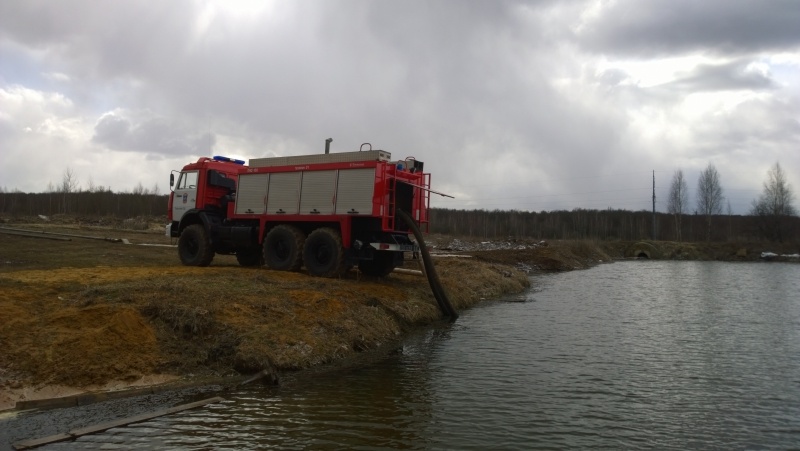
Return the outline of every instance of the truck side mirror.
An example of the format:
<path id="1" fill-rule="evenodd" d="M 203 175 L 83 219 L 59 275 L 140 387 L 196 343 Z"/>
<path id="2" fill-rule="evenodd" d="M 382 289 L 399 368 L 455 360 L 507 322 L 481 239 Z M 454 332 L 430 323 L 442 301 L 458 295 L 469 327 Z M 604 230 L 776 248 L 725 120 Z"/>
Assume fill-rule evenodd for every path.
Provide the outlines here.
<path id="1" fill-rule="evenodd" d="M 171 173 L 170 176 L 170 187 L 173 187 L 174 183 L 174 173 Z"/>

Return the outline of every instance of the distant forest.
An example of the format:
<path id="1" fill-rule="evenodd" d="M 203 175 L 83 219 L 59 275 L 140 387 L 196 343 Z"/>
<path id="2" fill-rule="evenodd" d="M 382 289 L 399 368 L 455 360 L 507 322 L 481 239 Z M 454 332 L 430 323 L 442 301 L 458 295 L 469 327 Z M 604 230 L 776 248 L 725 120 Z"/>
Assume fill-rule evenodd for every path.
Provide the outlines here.
<path id="1" fill-rule="evenodd" d="M 145 189 L 136 190 L 132 193 L 117 193 L 107 190 L 64 192 L 56 191 L 41 193 L 6 192 L 0 189 L 0 214 L 12 216 L 34 216 L 41 215 L 50 216 L 60 214 L 91 217 L 106 216 L 124 218 L 130 218 L 140 216 L 167 216 L 168 195 L 154 194 Z"/>
<path id="2" fill-rule="evenodd" d="M 542 212 L 433 209 L 431 213 L 431 232 L 486 239 L 521 238 L 548 240 L 564 239 L 571 240 L 652 240 L 654 216 L 651 211 L 605 210 L 594 210 L 576 209 L 569 211 L 558 211 Z M 713 215 L 710 241 L 754 241 L 769 240 L 792 242 L 800 239 L 800 218 L 793 216 L 775 218 L 735 215 Z M 683 214 L 680 224 L 682 240 L 692 242 L 706 241 L 708 232 L 707 219 L 704 215 L 695 214 L 691 215 Z M 673 215 L 656 212 L 655 217 L 655 240 L 676 241 L 678 236 Z M 781 234 L 775 234 L 775 228 L 780 228 Z"/>
<path id="3" fill-rule="evenodd" d="M 537 212 L 489 210 L 458 210 L 433 208 L 431 212 L 430 232 L 482 239 L 524 239 L 547 240 L 565 239 L 576 240 L 653 240 L 653 213 L 648 211 L 606 210 L 584 210 Z M 168 195 L 151 193 L 146 190 L 136 190 L 132 193 L 116 193 L 109 191 L 95 191 L 28 193 L 0 191 L 0 215 L 6 216 L 69 215 L 88 218 L 110 216 L 124 219 L 145 216 L 166 216 Z M 747 241 L 778 240 L 786 242 L 800 241 L 800 219 L 796 216 L 785 216 L 778 218 L 722 214 L 713 216 L 710 241 Z M 705 215 L 683 214 L 680 223 L 682 241 L 706 241 L 708 228 Z M 676 222 L 673 215 L 665 213 L 655 213 L 655 240 L 677 241 Z M 781 233 L 775 234 L 776 227 Z"/>

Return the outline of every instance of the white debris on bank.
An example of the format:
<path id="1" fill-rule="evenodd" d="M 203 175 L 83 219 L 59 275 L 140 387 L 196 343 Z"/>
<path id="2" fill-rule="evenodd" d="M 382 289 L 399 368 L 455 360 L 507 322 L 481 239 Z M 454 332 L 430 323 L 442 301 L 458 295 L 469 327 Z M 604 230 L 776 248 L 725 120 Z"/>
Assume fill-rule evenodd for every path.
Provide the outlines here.
<path id="1" fill-rule="evenodd" d="M 429 248 L 440 251 L 465 252 L 503 250 L 519 250 L 534 249 L 540 247 L 547 246 L 547 242 L 543 240 L 534 243 L 530 242 L 511 240 L 488 241 L 474 242 L 466 241 L 455 238 L 449 239 L 445 240 L 429 240 Z"/>
<path id="2" fill-rule="evenodd" d="M 547 242 L 543 240 L 538 241 L 526 240 L 520 240 L 512 238 L 506 240 L 490 241 L 468 241 L 442 236 L 436 236 L 426 240 L 432 257 L 470 257 L 466 255 L 451 254 L 457 252 L 493 251 L 500 250 L 521 250 L 534 249 L 548 246 Z M 515 266 L 515 268 L 527 274 L 539 268 L 519 261 Z"/>
<path id="3" fill-rule="evenodd" d="M 779 257 L 784 258 L 800 258 L 800 254 L 778 254 L 770 252 L 762 252 L 760 256 L 763 259 L 770 259 Z"/>

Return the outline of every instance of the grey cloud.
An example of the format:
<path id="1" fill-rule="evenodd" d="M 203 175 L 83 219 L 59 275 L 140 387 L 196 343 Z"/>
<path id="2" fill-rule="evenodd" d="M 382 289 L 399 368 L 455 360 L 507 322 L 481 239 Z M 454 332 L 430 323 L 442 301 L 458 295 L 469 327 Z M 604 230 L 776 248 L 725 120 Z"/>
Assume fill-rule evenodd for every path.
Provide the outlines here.
<path id="1" fill-rule="evenodd" d="M 503 4 L 479 2 L 476 11 L 458 3 L 411 3 L 404 14 L 392 3 L 350 2 L 343 5 L 322 2 L 318 10 L 309 13 L 301 8 L 283 10 L 283 22 L 243 30 L 222 48 L 212 41 L 181 56 L 171 73 L 160 79 L 145 101 L 169 99 L 183 110 L 225 117 L 260 131 L 294 136 L 314 143 L 328 135 L 349 136 L 357 140 L 380 136 L 389 141 L 408 142 L 409 147 L 419 147 L 431 132 L 463 134 L 475 129 L 474 121 L 503 120 L 511 116 L 523 82 L 537 90 L 539 75 L 509 71 L 504 62 L 508 55 L 503 54 L 505 22 L 510 13 Z M 292 27 L 291 42 L 286 41 L 282 27 Z M 213 27 L 225 28 L 224 18 L 218 18 Z"/>
<path id="2" fill-rule="evenodd" d="M 772 99 L 765 100 L 759 99 L 752 99 L 739 104 L 729 112 L 717 116 L 697 125 L 697 140 L 699 146 L 713 151 L 726 153 L 731 151 L 750 148 L 760 150 L 756 154 L 775 149 L 780 149 L 787 140 L 796 142 L 800 141 L 800 123 L 797 119 L 796 105 L 792 105 L 784 101 Z"/>
<path id="3" fill-rule="evenodd" d="M 611 87 L 617 86 L 625 81 L 630 79 L 630 75 L 622 70 L 616 69 L 609 69 L 611 70 L 606 70 L 599 74 L 598 78 L 598 82 Z"/>
<path id="4" fill-rule="evenodd" d="M 2 2 L 0 9 L 0 39 L 23 43 L 48 54 L 52 58 L 85 75 L 102 76 L 125 76 L 138 73 L 141 68 L 154 69 L 160 62 L 167 71 L 170 58 L 183 52 L 191 35 L 193 20 L 185 20 L 196 15 L 196 2 L 185 0 L 152 3 L 134 2 L 97 2 L 89 0 L 74 0 L 67 2 L 52 2 L 44 0 Z"/>
<path id="5" fill-rule="evenodd" d="M 753 69 L 750 65 L 750 61 L 744 60 L 740 60 L 729 63 L 723 64 L 705 64 L 695 67 L 691 72 L 678 75 L 677 79 L 668 84 L 683 90 L 696 91 L 752 90 L 771 90 L 777 87 L 769 75 Z"/>
<path id="6" fill-rule="evenodd" d="M 506 68 L 508 57 L 523 59 L 531 55 L 508 54 L 509 44 L 527 48 L 538 39 L 530 36 L 535 27 L 515 21 L 513 2 L 406 2 L 401 6 L 394 3 L 351 1 L 339 3 L 322 2 L 281 4 L 276 18 L 262 17 L 243 27 L 224 16 L 214 17 L 204 35 L 189 38 L 197 7 L 183 2 L 176 6 L 137 7 L 135 3 L 118 6 L 100 5 L 88 16 L 79 16 L 69 26 L 53 18 L 65 16 L 64 5 L 48 10 L 40 2 L 16 12 L 28 23 L 40 14 L 48 25 L 35 40 L 29 28 L 14 30 L 20 36 L 36 41 L 69 42 L 64 60 L 75 71 L 88 71 L 114 77 L 130 77 L 140 82 L 128 84 L 130 93 L 119 94 L 128 108 L 170 107 L 162 113 L 180 112 L 200 118 L 219 117 L 248 126 L 254 134 L 274 133 L 314 142 L 328 134 L 350 135 L 357 140 L 377 136 L 404 141 L 436 129 L 441 133 L 465 134 L 475 130 L 476 121 L 524 121 L 515 115 L 528 109 L 515 107 L 520 92 L 531 89 L 543 92 L 527 94 L 538 102 L 549 95 L 539 73 L 527 74 Z M 150 26 L 113 26 L 127 23 L 146 24 Z M 89 41 L 75 38 L 84 34 L 95 37 Z M 108 23 L 102 28 L 99 17 L 106 17 Z M 83 10 L 80 3 L 71 6 Z"/>
<path id="7" fill-rule="evenodd" d="M 588 22 L 576 37 L 581 46 L 593 52 L 647 57 L 696 52 L 729 53 L 735 54 L 752 53 L 767 50 L 796 50 L 800 45 L 800 2 L 793 0 L 652 0 L 648 1 L 632 0 L 622 0 L 605 4 L 599 16 Z"/>
<path id="8" fill-rule="evenodd" d="M 334 137 L 334 151 L 354 150 L 365 140 L 398 156 L 414 155 L 425 161 L 438 183 L 445 182 L 476 198 L 483 189 L 475 186 L 475 167 L 490 160 L 530 166 L 535 174 L 546 174 L 550 193 L 596 192 L 596 186 L 573 186 L 575 176 L 601 175 L 638 165 L 652 170 L 652 145 L 662 145 L 639 120 L 635 130 L 630 117 L 646 109 L 646 117 L 676 119 L 676 128 L 685 126 L 672 110 L 686 92 L 748 88 L 776 96 L 785 92 L 769 75 L 746 70 L 750 57 L 735 56 L 760 49 L 797 47 L 795 5 L 782 0 L 772 2 L 667 0 L 602 2 L 570 0 L 529 1 L 435 1 L 379 2 L 366 0 L 274 2 L 274 8 L 245 18 L 222 14 L 203 16 L 204 1 L 137 2 L 47 1 L 0 2 L 0 41 L 15 41 L 47 64 L 47 70 L 70 76 L 70 96 L 86 118 L 114 109 L 96 122 L 92 142 L 111 149 L 145 153 L 152 159 L 208 154 L 218 136 L 230 136 L 235 150 L 265 156 L 277 150 L 296 154 L 321 151 L 325 137 Z M 700 66 L 669 84 L 646 88 L 629 81 L 629 74 L 613 69 L 598 73 L 597 53 L 615 55 L 679 56 L 691 51 L 724 54 L 729 64 Z M 788 110 L 766 110 L 748 119 L 774 125 L 778 135 L 792 113 Z M 517 168 L 499 167 L 480 176 L 495 184 L 498 199 L 512 182 L 503 173 Z M 706 121 L 707 128 L 692 128 L 709 148 L 715 147 L 714 132 L 727 130 L 727 122 Z M 608 5 L 575 36 L 570 32 L 587 6 Z M 546 188 L 526 179 L 538 193 Z"/>
<path id="9" fill-rule="evenodd" d="M 161 118 L 147 118 L 137 123 L 133 123 L 130 119 L 109 113 L 105 115 L 97 122 L 92 142 L 104 145 L 113 150 L 140 152 L 150 154 L 179 156 L 180 155 L 202 155 L 210 153 L 215 143 L 215 138 L 213 134 L 192 131 L 172 121 Z"/>
<path id="10" fill-rule="evenodd" d="M 131 133 L 131 123 L 126 119 L 117 116 L 113 114 L 107 114 L 100 119 L 95 127 L 95 134 L 92 139 L 98 143 L 107 144 L 113 148 L 126 148 L 123 144 L 127 142 Z"/>

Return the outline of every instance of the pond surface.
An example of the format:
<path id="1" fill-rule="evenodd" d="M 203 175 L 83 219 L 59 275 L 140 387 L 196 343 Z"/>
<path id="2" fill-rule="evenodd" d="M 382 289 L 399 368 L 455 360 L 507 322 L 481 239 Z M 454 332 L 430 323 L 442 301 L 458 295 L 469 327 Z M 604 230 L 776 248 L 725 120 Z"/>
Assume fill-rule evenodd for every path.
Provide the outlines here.
<path id="1" fill-rule="evenodd" d="M 534 289 L 519 299 L 487 303 L 464 312 L 455 324 L 422 331 L 407 338 L 401 351 L 362 368 L 324 374 L 280 388 L 249 386 L 220 394 L 226 402 L 49 446 L 42 449 L 266 449 L 529 449 L 533 448 L 698 449 L 790 448 L 800 446 L 800 264 L 632 261 L 604 265 L 588 270 L 533 277 Z"/>

